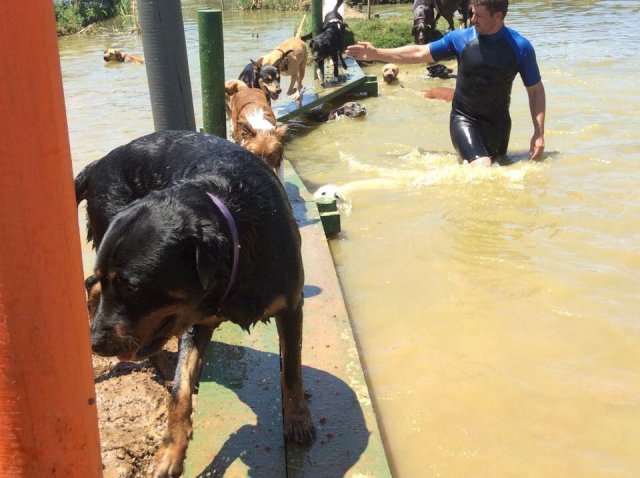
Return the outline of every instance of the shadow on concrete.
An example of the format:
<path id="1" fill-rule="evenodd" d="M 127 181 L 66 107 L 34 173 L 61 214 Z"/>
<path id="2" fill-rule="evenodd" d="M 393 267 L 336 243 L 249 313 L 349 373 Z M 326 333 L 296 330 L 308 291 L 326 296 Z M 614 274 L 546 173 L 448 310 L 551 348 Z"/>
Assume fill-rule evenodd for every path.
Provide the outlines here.
<path id="1" fill-rule="evenodd" d="M 316 442 L 309 448 L 287 445 L 288 459 L 287 470 L 273 467 L 278 461 L 264 456 L 270 453 L 283 453 L 284 449 L 276 450 L 266 449 L 260 439 L 262 433 L 279 433 L 283 448 L 282 425 L 275 420 L 281 420 L 281 399 L 276 402 L 270 398 L 274 393 L 259 393 L 274 387 L 280 390 L 278 373 L 280 360 L 277 354 L 262 352 L 251 348 L 212 342 L 207 353 L 207 361 L 213 363 L 212 371 L 201 377 L 201 381 L 212 381 L 233 391 L 241 401 L 251 409 L 257 418 L 257 424 L 243 426 L 230 435 L 218 453 L 204 470 L 197 472 L 199 477 L 222 477 L 234 461 L 240 459 L 248 469 L 247 476 L 256 477 L 294 476 L 317 477 L 341 477 L 357 462 L 368 445 L 370 433 L 367 429 L 362 410 L 355 393 L 344 381 L 329 373 L 310 367 L 303 366 L 303 379 L 313 420 L 317 430 Z M 254 377 L 262 373 L 261 369 L 270 370 L 270 377 L 264 377 L 258 384 Z M 225 410 L 219 410 L 222 416 Z"/>

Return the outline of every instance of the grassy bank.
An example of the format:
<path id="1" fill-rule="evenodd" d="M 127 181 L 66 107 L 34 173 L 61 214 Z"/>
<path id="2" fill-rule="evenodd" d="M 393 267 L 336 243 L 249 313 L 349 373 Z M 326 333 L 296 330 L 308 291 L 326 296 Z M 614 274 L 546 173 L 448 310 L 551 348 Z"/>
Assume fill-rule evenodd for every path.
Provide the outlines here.
<path id="1" fill-rule="evenodd" d="M 137 22 L 135 16 L 136 0 L 59 0 L 54 4 L 58 35 L 67 35 L 81 32 L 87 27 L 99 21 L 119 16 L 133 16 L 133 23 Z M 310 0 L 221 0 L 221 6 L 224 2 L 224 9 L 237 10 L 244 10 L 265 9 L 281 11 L 309 10 Z"/>
<path id="2" fill-rule="evenodd" d="M 58 35 L 66 35 L 80 32 L 87 26 L 104 19 L 130 14 L 136 0 L 112 0 L 109 2 L 98 0 L 69 0 L 69 1 L 57 1 L 54 6 L 56 19 L 57 31 Z"/>

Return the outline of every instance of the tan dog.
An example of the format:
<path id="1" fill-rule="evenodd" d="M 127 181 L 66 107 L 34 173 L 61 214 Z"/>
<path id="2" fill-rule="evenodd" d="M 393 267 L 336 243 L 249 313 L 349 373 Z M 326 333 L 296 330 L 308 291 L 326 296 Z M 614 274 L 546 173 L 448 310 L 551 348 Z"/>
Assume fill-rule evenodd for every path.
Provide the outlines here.
<path id="1" fill-rule="evenodd" d="M 398 79 L 399 70 L 398 66 L 392 63 L 388 63 L 383 66 L 382 71 L 383 79 L 385 83 L 390 84 L 394 82 Z"/>
<path id="2" fill-rule="evenodd" d="M 141 64 L 145 63 L 144 57 L 140 55 L 129 54 L 118 49 L 110 48 L 103 52 L 103 58 L 105 62 L 121 62 Z"/>
<path id="3" fill-rule="evenodd" d="M 452 101 L 454 94 L 454 89 L 447 87 L 433 87 L 433 88 L 422 90 L 425 98 L 434 99 L 439 99 L 444 100 L 448 102 Z"/>
<path id="4" fill-rule="evenodd" d="M 260 157 L 264 162 L 274 169 L 282 183 L 284 184 L 283 158 L 284 150 L 283 138 L 287 130 L 286 125 L 277 125 L 276 119 L 264 93 L 261 89 L 247 87 L 237 80 L 228 80 L 225 84 L 226 102 L 230 111 L 230 117 L 232 125 L 232 137 L 236 143 Z"/>
<path id="5" fill-rule="evenodd" d="M 301 39 L 301 32 L 306 15 L 305 14 L 295 36 L 284 41 L 269 53 L 258 60 L 263 65 L 275 65 L 287 51 L 291 50 L 279 65 L 280 74 L 286 76 L 291 76 L 291 81 L 287 93 L 290 97 L 293 93 L 296 100 L 300 98 L 303 88 L 302 83 L 304 78 L 308 54 L 307 50 L 307 46 Z M 297 89 L 293 87 L 297 83 Z"/>

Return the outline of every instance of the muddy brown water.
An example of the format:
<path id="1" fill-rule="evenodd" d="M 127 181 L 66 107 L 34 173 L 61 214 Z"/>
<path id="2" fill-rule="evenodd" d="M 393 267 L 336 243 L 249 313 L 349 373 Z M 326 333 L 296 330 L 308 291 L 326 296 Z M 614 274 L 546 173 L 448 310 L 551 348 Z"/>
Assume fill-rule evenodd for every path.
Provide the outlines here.
<path id="1" fill-rule="evenodd" d="M 640 477 L 640 261 L 639 132 L 636 59 L 632 47 L 640 43 L 638 2 L 621 0 L 554 1 L 512 2 L 506 22 L 533 41 L 547 92 L 546 160 L 540 164 L 522 161 L 508 167 L 474 170 L 458 165 L 448 135 L 448 104 L 422 98 L 418 91 L 429 86 L 449 86 L 452 81 L 427 79 L 423 66 L 401 67 L 400 85 L 380 85 L 380 97 L 360 99 L 369 112 L 364 121 L 341 120 L 318 125 L 293 121 L 286 154 L 310 189 L 329 182 L 345 186 L 351 203 L 342 212 L 343 232 L 330 245 L 354 326 L 395 476 Z M 74 170 L 153 128 L 144 66 L 102 64 L 101 51 L 111 45 L 142 53 L 141 39 L 105 30 L 99 35 L 59 39 Z M 98 392 L 112 400 L 113 412 L 139 409 L 124 421 L 100 410 L 105 456 L 115 456 L 106 470 L 114 476 L 136 476 L 147 465 L 163 425 L 163 389 L 150 368 L 119 366 L 97 382 Z M 300 15 L 268 12 L 224 13 L 226 77 L 235 78 L 247 61 L 269 50 L 298 26 Z M 524 159 L 532 131 L 524 87 L 516 78 L 512 100 L 511 157 Z M 185 1 L 184 14 L 197 124 L 202 124 L 195 3 Z M 105 441 L 104 426 L 109 423 L 120 433 Z M 375 7 L 385 16 L 406 7 Z M 91 270 L 92 254 L 85 250 L 85 270 Z M 379 75 L 380 64 L 367 69 Z"/>

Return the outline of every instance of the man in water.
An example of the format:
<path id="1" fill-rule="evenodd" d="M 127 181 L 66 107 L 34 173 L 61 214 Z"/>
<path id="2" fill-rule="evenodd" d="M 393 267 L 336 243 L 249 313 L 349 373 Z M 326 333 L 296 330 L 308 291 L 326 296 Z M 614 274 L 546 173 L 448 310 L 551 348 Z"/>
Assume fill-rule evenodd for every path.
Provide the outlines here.
<path id="1" fill-rule="evenodd" d="M 380 49 L 365 41 L 348 47 L 346 53 L 357 60 L 374 60 L 397 63 L 433 63 L 456 53 L 458 61 L 458 72 L 450 119 L 450 132 L 453 145 L 460 157 L 473 165 L 487 166 L 506 154 L 512 122 L 509 113 L 511 91 L 514 78 L 519 72 L 527 91 L 534 131 L 530 144 L 530 159 L 541 160 L 544 150 L 544 129 L 546 98 L 533 47 L 528 40 L 515 31 L 505 26 L 504 21 L 508 8 L 508 0 L 471 0 L 472 15 L 470 28 L 452 31 L 441 39 L 426 45 L 411 45 L 390 49 Z"/>

